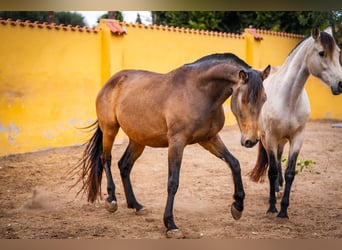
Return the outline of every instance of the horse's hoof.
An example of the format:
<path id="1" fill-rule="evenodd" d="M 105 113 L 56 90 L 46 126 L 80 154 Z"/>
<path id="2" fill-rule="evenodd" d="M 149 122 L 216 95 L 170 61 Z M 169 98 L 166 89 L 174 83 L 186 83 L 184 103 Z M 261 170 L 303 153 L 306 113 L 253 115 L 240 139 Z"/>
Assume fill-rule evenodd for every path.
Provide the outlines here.
<path id="1" fill-rule="evenodd" d="M 112 213 L 116 212 L 118 208 L 117 202 L 113 200 L 112 202 L 108 202 L 106 199 L 105 204 L 105 206 L 106 210 Z"/>
<path id="2" fill-rule="evenodd" d="M 287 213 L 281 211 L 281 212 L 278 213 L 277 217 L 283 219 L 289 219 L 289 218 L 287 214 Z"/>
<path id="3" fill-rule="evenodd" d="M 147 209 L 144 207 L 140 208 L 142 209 L 136 210 L 135 214 L 138 215 L 146 215 L 148 213 L 148 209 Z"/>
<path id="4" fill-rule="evenodd" d="M 176 239 L 181 239 L 185 238 L 181 231 L 178 229 L 174 229 L 166 231 L 166 236 L 167 238 Z"/>
<path id="5" fill-rule="evenodd" d="M 234 204 L 232 204 L 231 207 L 231 212 L 232 216 L 235 220 L 239 220 L 240 219 L 242 215 L 242 211 L 238 211 L 234 206 Z"/>
<path id="6" fill-rule="evenodd" d="M 277 213 L 278 213 L 278 211 L 276 207 L 269 207 L 266 213 L 272 215 L 273 215 Z"/>

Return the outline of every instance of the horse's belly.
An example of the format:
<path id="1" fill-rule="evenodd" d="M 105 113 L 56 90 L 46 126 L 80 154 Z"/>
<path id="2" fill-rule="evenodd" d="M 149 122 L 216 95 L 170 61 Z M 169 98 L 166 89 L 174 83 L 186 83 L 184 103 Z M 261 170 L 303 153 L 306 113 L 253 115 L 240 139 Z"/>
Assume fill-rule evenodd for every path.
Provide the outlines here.
<path id="1" fill-rule="evenodd" d="M 151 124 L 142 118 L 134 121 L 119 121 L 121 128 L 128 137 L 132 140 L 142 145 L 154 147 L 168 147 L 168 142 L 167 133 L 162 123 L 158 124 Z"/>

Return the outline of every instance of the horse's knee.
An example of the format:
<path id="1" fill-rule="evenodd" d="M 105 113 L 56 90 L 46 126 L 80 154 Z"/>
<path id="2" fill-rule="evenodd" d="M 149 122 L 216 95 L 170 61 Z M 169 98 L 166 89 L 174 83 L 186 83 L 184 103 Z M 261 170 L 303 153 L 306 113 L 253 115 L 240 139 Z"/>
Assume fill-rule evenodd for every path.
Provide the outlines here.
<path id="1" fill-rule="evenodd" d="M 234 157 L 232 157 L 229 161 L 229 163 L 231 167 L 234 172 L 241 172 L 239 160 Z"/>
<path id="2" fill-rule="evenodd" d="M 119 167 L 120 172 L 120 176 L 123 178 L 125 178 L 129 177 L 130 173 L 130 171 L 126 168 L 121 168 Z"/>
<path id="3" fill-rule="evenodd" d="M 168 185 L 168 193 L 170 194 L 174 194 L 176 193 L 178 189 L 179 183 L 177 180 L 170 180 L 169 184 Z"/>
<path id="4" fill-rule="evenodd" d="M 285 173 L 285 181 L 288 182 L 292 182 L 294 180 L 295 174 L 295 170 L 287 170 Z"/>

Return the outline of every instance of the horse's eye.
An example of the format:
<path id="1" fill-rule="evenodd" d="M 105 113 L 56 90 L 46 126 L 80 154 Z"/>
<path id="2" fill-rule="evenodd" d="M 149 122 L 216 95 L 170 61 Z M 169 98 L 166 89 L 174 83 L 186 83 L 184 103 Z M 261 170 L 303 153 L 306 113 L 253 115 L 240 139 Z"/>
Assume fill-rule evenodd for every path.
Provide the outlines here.
<path id="1" fill-rule="evenodd" d="M 324 51 L 320 51 L 319 54 L 320 57 L 324 57 Z"/>

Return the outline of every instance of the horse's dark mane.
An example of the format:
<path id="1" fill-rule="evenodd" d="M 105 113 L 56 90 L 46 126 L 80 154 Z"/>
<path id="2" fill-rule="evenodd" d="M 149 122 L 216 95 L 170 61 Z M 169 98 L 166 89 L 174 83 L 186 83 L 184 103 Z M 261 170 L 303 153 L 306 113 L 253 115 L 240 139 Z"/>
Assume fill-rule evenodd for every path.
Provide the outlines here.
<path id="1" fill-rule="evenodd" d="M 255 104 L 257 103 L 261 92 L 263 88 L 263 81 L 261 78 L 261 77 L 260 73 L 254 70 L 251 69 L 247 71 L 248 75 L 248 90 L 246 94 L 248 96 L 246 96 L 251 104 Z"/>
<path id="2" fill-rule="evenodd" d="M 210 67 L 218 63 L 227 63 L 242 67 L 242 68 L 246 69 L 250 69 L 251 67 L 245 62 L 241 59 L 235 55 L 231 53 L 215 53 L 217 54 L 213 54 L 205 56 L 191 63 L 187 64 L 184 65 L 187 66 L 193 66 Z"/>
<path id="3" fill-rule="evenodd" d="M 199 67 L 206 69 L 220 63 L 224 63 L 231 64 L 236 66 L 241 67 L 247 71 L 248 75 L 248 90 L 245 97 L 247 102 L 248 100 L 253 104 L 257 103 L 261 92 L 263 88 L 263 81 L 259 72 L 253 69 L 245 62 L 241 59 L 235 55 L 231 53 L 217 53 L 215 54 L 207 55 L 191 63 L 184 65 L 192 67 L 192 66 Z"/>

